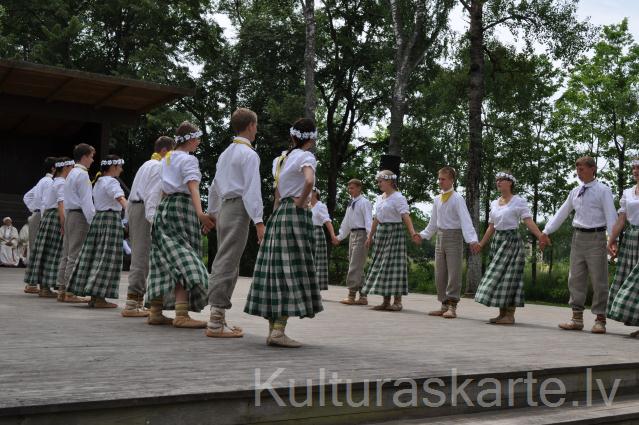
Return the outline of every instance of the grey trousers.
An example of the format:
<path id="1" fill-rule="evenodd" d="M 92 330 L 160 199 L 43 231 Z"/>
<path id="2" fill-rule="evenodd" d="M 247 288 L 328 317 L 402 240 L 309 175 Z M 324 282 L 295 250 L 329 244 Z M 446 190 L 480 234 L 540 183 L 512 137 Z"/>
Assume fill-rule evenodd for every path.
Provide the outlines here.
<path id="1" fill-rule="evenodd" d="M 146 281 L 149 271 L 149 259 L 151 244 L 151 225 L 147 220 L 145 216 L 145 207 L 143 202 L 130 202 L 127 208 L 129 228 L 129 237 L 131 248 L 131 262 L 129 276 L 128 280 L 129 282 L 127 293 L 134 293 L 143 296 L 146 292 Z"/>
<path id="2" fill-rule="evenodd" d="M 605 314 L 607 305 L 609 287 L 608 282 L 608 268 L 606 242 L 606 232 L 596 232 L 588 233 L 575 230 L 572 237 L 570 260 L 570 269 L 568 283 L 570 294 L 570 305 L 574 310 L 583 311 L 588 288 L 588 275 L 593 288 L 593 297 L 591 309 L 593 314 Z"/>
<path id="3" fill-rule="evenodd" d="M 364 269 L 368 254 L 368 249 L 365 245 L 367 237 L 367 232 L 364 230 L 356 230 L 350 232 L 349 241 L 349 267 L 346 281 L 349 291 L 354 292 L 361 291 L 363 286 L 364 274 Z"/>
<path id="4" fill-rule="evenodd" d="M 462 229 L 450 229 L 448 230 L 438 230 L 435 252 L 435 276 L 438 300 L 442 302 L 450 300 L 459 301 L 461 293 L 462 280 L 463 240 Z"/>
<path id="5" fill-rule="evenodd" d="M 29 263 L 31 255 L 35 247 L 35 242 L 40 223 L 41 219 L 41 212 L 35 212 L 30 215 L 28 219 L 29 241 L 29 247 L 27 261 Z"/>
<path id="6" fill-rule="evenodd" d="M 250 218 L 244 206 L 242 198 L 232 198 L 234 199 L 223 200 L 218 215 L 216 228 L 218 248 L 209 277 L 209 287 L 208 291 L 209 303 L 212 307 L 227 309 L 232 307 L 231 299 L 239 274 L 240 261 L 248 240 Z"/>
<path id="7" fill-rule="evenodd" d="M 65 211 L 64 235 L 62 253 L 59 266 L 57 279 L 58 289 L 64 291 L 68 285 L 74 267 L 78 259 L 79 254 L 87 235 L 89 229 L 89 225 L 82 211 Z"/>

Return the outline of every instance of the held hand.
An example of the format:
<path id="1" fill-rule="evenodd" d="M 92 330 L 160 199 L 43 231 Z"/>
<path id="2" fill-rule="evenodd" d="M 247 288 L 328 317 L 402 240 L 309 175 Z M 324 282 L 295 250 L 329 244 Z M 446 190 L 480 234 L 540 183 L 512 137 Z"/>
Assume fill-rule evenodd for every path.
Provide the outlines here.
<path id="1" fill-rule="evenodd" d="M 365 242 L 365 244 L 366 248 L 370 248 L 372 245 L 372 238 L 369 236 Z"/>
<path id="2" fill-rule="evenodd" d="M 212 229 L 213 228 L 215 228 L 217 224 L 217 220 L 215 216 L 209 213 L 208 216 L 209 216 L 213 223 Z"/>
<path id="3" fill-rule="evenodd" d="M 616 241 L 610 241 L 607 246 L 608 252 L 612 259 L 616 258 L 616 257 L 618 253 L 618 246 Z"/>
<path id="4" fill-rule="evenodd" d="M 261 244 L 264 239 L 265 231 L 265 226 L 263 222 L 261 223 L 256 224 L 256 228 L 258 245 L 262 245 Z"/>
<path id="5" fill-rule="evenodd" d="M 336 237 L 332 237 L 331 239 L 331 243 L 335 246 L 338 246 L 340 244 L 340 240 Z"/>
<path id="6" fill-rule="evenodd" d="M 415 233 L 410 237 L 412 238 L 412 242 L 416 244 L 416 245 L 420 245 L 422 244 L 422 240 L 421 236 L 417 233 Z"/>
<path id="7" fill-rule="evenodd" d="M 299 208 L 306 209 L 308 205 L 308 204 L 305 199 L 303 199 L 300 197 L 296 198 L 293 199 L 295 199 L 294 201 L 295 205 Z"/>
<path id="8" fill-rule="evenodd" d="M 64 227 L 61 227 L 60 232 L 61 235 L 64 236 Z"/>
<path id="9" fill-rule="evenodd" d="M 214 226 L 215 225 L 211 217 L 204 213 L 200 213 L 198 217 L 202 226 L 204 235 L 205 234 L 207 234 Z"/>
<path id="10" fill-rule="evenodd" d="M 539 247 L 542 252 L 544 250 L 546 246 L 548 246 L 552 245 L 551 241 L 549 237 L 549 236 L 544 233 L 543 232 L 539 238 Z"/>
<path id="11" fill-rule="evenodd" d="M 482 246 L 477 242 L 475 242 L 470 244 L 470 249 L 471 253 L 475 255 L 480 253 L 482 249 Z"/>

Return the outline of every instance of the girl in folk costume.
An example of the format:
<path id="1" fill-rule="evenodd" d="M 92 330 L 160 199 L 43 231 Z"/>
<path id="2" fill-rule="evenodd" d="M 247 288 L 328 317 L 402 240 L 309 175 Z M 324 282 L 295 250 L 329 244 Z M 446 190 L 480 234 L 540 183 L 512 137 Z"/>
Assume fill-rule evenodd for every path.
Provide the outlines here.
<path id="1" fill-rule="evenodd" d="M 190 155 L 199 146 L 202 133 L 196 126 L 188 122 L 183 122 L 176 131 L 175 142 L 177 147 L 163 158 L 160 173 L 164 196 L 154 215 L 147 294 L 152 309 L 146 323 L 153 325 L 172 325 L 179 328 L 205 328 L 207 322 L 192 319 L 188 313 L 189 309 L 200 312 L 207 304 L 208 273 L 201 256 L 201 226 L 206 234 L 213 226 L 212 219 L 202 211 L 199 189 L 201 174 L 197 157 Z M 163 307 L 176 310 L 176 318 L 172 320 L 162 315 Z"/>
<path id="2" fill-rule="evenodd" d="M 608 251 L 613 258 L 619 256 L 614 280 L 610 289 L 607 307 L 607 317 L 630 326 L 639 326 L 639 266 L 639 217 L 639 159 L 634 159 L 632 163 L 632 175 L 637 182 L 635 186 L 624 190 L 620 203 L 619 216 L 608 241 Z M 629 225 L 624 234 L 620 249 L 618 249 L 617 238 L 628 221 Z M 639 337 L 639 330 L 629 334 L 633 337 Z"/>
<path id="3" fill-rule="evenodd" d="M 525 261 L 525 253 L 524 244 L 518 232 L 519 224 L 521 220 L 537 239 L 542 238 L 542 234 L 532 219 L 532 215 L 526 201 L 522 197 L 512 194 L 517 180 L 509 173 L 501 172 L 496 174 L 496 185 L 501 195 L 499 199 L 492 201 L 489 216 L 489 225 L 480 243 L 482 249 L 487 245 L 491 237 L 495 234 L 491 247 L 492 259 L 480 283 L 475 296 L 475 301 L 490 307 L 498 307 L 500 311 L 498 316 L 488 321 L 493 324 L 510 325 L 515 323 L 514 314 L 517 307 L 524 307 L 523 276 Z"/>
<path id="4" fill-rule="evenodd" d="M 40 285 L 39 297 L 54 298 L 58 296 L 51 290 L 56 287 L 60 258 L 62 250 L 65 214 L 64 209 L 64 186 L 66 178 L 75 165 L 74 161 L 66 157 L 61 157 L 55 164 L 55 169 L 52 188 L 44 195 L 42 216 L 37 236 L 30 255 L 31 259 L 28 264 L 24 281 L 29 285 Z"/>
<path id="5" fill-rule="evenodd" d="M 321 290 L 327 290 L 329 278 L 328 267 L 328 253 L 325 233 L 324 232 L 324 225 L 328 229 L 331 240 L 334 245 L 340 243 L 335 234 L 333 226 L 326 205 L 320 201 L 320 190 L 314 187 L 311 196 L 311 205 L 312 219 L 314 227 L 314 259 L 317 282 Z"/>
<path id="6" fill-rule="evenodd" d="M 19 255 L 17 249 L 19 237 L 18 231 L 12 224 L 12 219 L 6 216 L 3 220 L 3 224 L 0 228 L 0 265 L 11 267 L 16 267 L 19 263 Z"/>
<path id="7" fill-rule="evenodd" d="M 373 225 L 366 242 L 367 247 L 373 246 L 372 261 L 367 274 L 362 294 L 366 295 L 370 293 L 383 296 L 383 304 L 373 307 L 373 310 L 379 310 L 402 311 L 402 296 L 408 294 L 407 262 L 406 244 L 404 226 L 408 229 L 413 243 L 419 244 L 421 240 L 419 235 L 415 232 L 409 211 L 409 207 L 405 197 L 397 189 L 397 175 L 389 170 L 382 170 L 376 176 L 379 189 L 384 192 L 376 198 Z M 391 306 L 391 296 L 394 296 L 394 302 Z"/>
<path id="8" fill-rule="evenodd" d="M 105 298 L 118 298 L 119 283 L 122 264 L 122 252 L 123 230 L 121 219 L 121 211 L 126 208 L 126 198 L 117 178 L 122 172 L 122 167 L 124 160 L 115 155 L 108 155 L 100 164 L 100 172 L 94 182 L 93 195 L 96 213 L 90 225 L 89 231 L 83 245 L 69 283 L 70 292 L 79 295 L 92 296 L 88 307 L 101 308 L 116 308 L 116 304 L 107 302 Z"/>
<path id="9" fill-rule="evenodd" d="M 301 347 L 300 343 L 289 338 L 285 333 L 288 316 L 311 317 L 323 310 L 319 286 L 316 280 L 315 266 L 313 258 L 313 228 L 312 215 L 308 208 L 308 198 L 315 181 L 316 158 L 312 152 L 316 146 L 317 132 L 313 120 L 304 118 L 296 121 L 290 131 L 293 144 L 289 150 L 274 161 L 275 191 L 275 210 L 267 222 L 265 236 L 258 253 L 252 283 L 244 311 L 250 314 L 266 318 L 269 322 L 268 345 L 292 348 Z"/>

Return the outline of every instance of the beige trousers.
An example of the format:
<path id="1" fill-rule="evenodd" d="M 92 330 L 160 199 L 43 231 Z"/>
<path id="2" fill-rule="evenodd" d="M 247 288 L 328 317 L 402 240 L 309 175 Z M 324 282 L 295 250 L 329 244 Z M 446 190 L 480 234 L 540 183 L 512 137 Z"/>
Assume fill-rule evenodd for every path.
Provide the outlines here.
<path id="1" fill-rule="evenodd" d="M 349 291 L 354 292 L 361 291 L 363 286 L 364 270 L 368 254 L 368 249 L 365 245 L 367 234 L 365 230 L 356 230 L 350 232 L 349 241 L 349 267 L 347 277 L 347 284 Z"/>
<path id="2" fill-rule="evenodd" d="M 131 248 L 131 262 L 129 276 L 129 283 L 127 293 L 134 293 L 143 296 L 146 292 L 146 281 L 149 271 L 149 259 L 151 244 L 151 225 L 147 220 L 145 216 L 145 207 L 143 202 L 130 202 L 127 209 L 129 228 L 129 236 Z"/>
<path id="3" fill-rule="evenodd" d="M 438 300 L 442 302 L 450 300 L 459 301 L 461 292 L 462 282 L 463 239 L 462 229 L 438 230 L 435 252 L 435 276 Z"/>
<path id="4" fill-rule="evenodd" d="M 28 257 L 30 257 L 35 247 L 35 242 L 40 223 L 41 219 L 41 212 L 35 212 L 30 215 L 28 219 L 29 243 L 29 251 Z M 28 263 L 30 260 L 30 258 L 27 258 Z"/>
<path id="5" fill-rule="evenodd" d="M 589 276 L 593 291 L 593 297 L 591 309 L 593 314 L 605 314 L 608 296 L 608 267 L 606 241 L 606 232 L 594 232 L 590 233 L 574 230 L 571 244 L 570 263 L 570 269 L 568 283 L 570 294 L 570 306 L 575 310 L 582 311 L 586 300 Z"/>
<path id="6" fill-rule="evenodd" d="M 89 225 L 82 211 L 65 211 L 65 218 L 63 247 L 58 273 L 57 282 L 59 290 L 64 291 L 68 285 L 72 272 L 89 229 Z"/>

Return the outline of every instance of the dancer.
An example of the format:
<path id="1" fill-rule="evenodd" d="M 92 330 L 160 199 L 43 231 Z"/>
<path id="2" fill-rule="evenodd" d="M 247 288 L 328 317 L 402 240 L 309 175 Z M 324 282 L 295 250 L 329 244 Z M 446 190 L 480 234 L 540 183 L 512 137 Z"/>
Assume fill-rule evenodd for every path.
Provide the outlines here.
<path id="1" fill-rule="evenodd" d="M 454 190 L 456 171 L 451 167 L 445 166 L 438 171 L 438 183 L 442 192 L 440 196 L 435 198 L 431 215 L 428 225 L 420 234 L 422 239 L 431 239 L 433 235 L 437 234 L 435 253 L 435 276 L 438 300 L 441 304 L 441 308 L 427 313 L 431 316 L 441 316 L 445 318 L 456 318 L 457 306 L 461 297 L 462 277 L 463 244 L 464 240 L 470 245 L 472 254 L 480 251 L 477 235 L 463 197 Z"/>
<path id="2" fill-rule="evenodd" d="M 177 129 L 175 139 L 176 145 L 175 150 L 163 157 L 161 169 L 162 190 L 165 195 L 155 213 L 152 231 L 152 239 L 147 294 L 151 308 L 147 323 L 151 325 L 172 325 L 178 328 L 206 328 L 206 322 L 193 319 L 188 314 L 189 309 L 199 312 L 206 306 L 208 274 L 201 255 L 201 228 L 206 234 L 214 225 L 210 217 L 202 211 L 199 189 L 201 174 L 197 158 L 191 154 L 199 146 L 202 133 L 194 124 L 185 121 Z M 176 318 L 172 320 L 162 314 L 163 307 L 176 310 Z"/>
<path id="3" fill-rule="evenodd" d="M 514 315 L 517 307 L 524 307 L 524 284 L 523 277 L 525 261 L 525 251 L 524 244 L 518 230 L 520 222 L 524 223 L 537 239 L 542 240 L 542 234 L 532 219 L 532 215 L 525 199 L 514 194 L 515 187 L 517 182 L 514 176 L 509 172 L 499 172 L 496 176 L 496 186 L 501 195 L 498 199 L 491 202 L 489 218 L 489 225 L 479 245 L 483 249 L 495 234 L 491 248 L 491 261 L 480 283 L 475 296 L 475 301 L 490 307 L 499 307 L 499 315 L 488 322 L 499 325 L 511 325 L 515 323 Z"/>
<path id="4" fill-rule="evenodd" d="M 53 182 L 53 175 L 55 171 L 55 166 L 56 158 L 52 157 L 46 157 L 44 163 L 44 168 L 45 176 L 41 178 L 35 186 L 24 195 L 23 201 L 32 214 L 28 219 L 29 235 L 29 247 L 32 252 L 35 245 L 36 238 L 43 212 L 44 198 L 50 189 Z M 24 291 L 26 293 L 38 294 L 40 292 L 36 284 L 26 284 Z M 29 262 L 29 257 L 26 262 Z"/>
<path id="5" fill-rule="evenodd" d="M 624 190 L 620 202 L 619 216 L 608 239 L 608 251 L 613 258 L 618 256 L 616 272 L 610 291 L 607 308 L 607 317 L 630 326 L 639 326 L 639 267 L 636 267 L 639 263 L 639 159 L 633 159 L 632 164 L 632 174 L 637 184 L 630 188 Z M 617 244 L 617 239 L 627 222 L 630 223 L 625 231 L 620 249 Z M 629 336 L 639 338 L 639 331 L 634 331 Z"/>
<path id="6" fill-rule="evenodd" d="M 350 305 L 368 305 L 367 297 L 361 291 L 364 280 L 364 269 L 368 253 L 368 248 L 366 244 L 367 235 L 370 233 L 372 225 L 372 206 L 370 202 L 362 193 L 363 184 L 361 180 L 357 179 L 352 179 L 348 182 L 347 189 L 351 198 L 344 217 L 339 228 L 338 238 L 337 244 L 334 240 L 332 244 L 336 245 L 347 237 L 349 238 L 349 249 L 348 253 L 349 265 L 346 281 L 348 289 L 348 296 L 340 302 L 343 304 Z M 358 299 L 356 299 L 358 291 L 360 294 Z"/>
<path id="7" fill-rule="evenodd" d="M 308 198 L 315 182 L 316 159 L 312 152 L 316 145 L 317 133 L 313 120 L 304 118 L 296 121 L 290 130 L 292 145 L 288 151 L 274 161 L 275 193 L 275 210 L 267 222 L 265 236 L 258 253 L 252 282 L 244 311 L 249 314 L 266 318 L 269 322 L 269 334 L 266 344 L 297 349 L 301 344 L 285 335 L 285 330 L 289 316 L 311 317 L 323 310 L 319 286 L 316 279 L 313 257 L 313 230 L 312 215 L 308 208 Z"/>
<path id="8" fill-rule="evenodd" d="M 123 229 L 121 218 L 121 211 L 126 208 L 126 199 L 123 191 L 117 179 L 123 171 L 124 160 L 115 155 L 108 155 L 100 162 L 100 174 L 96 177 L 93 193 L 96 211 L 69 282 L 69 291 L 75 294 L 90 297 L 89 307 L 96 308 L 115 308 L 118 304 L 107 302 L 106 298 L 118 298 L 119 286 L 123 255 L 122 253 Z"/>
<path id="9" fill-rule="evenodd" d="M 373 246 L 372 262 L 368 271 L 362 294 L 366 295 L 370 293 L 383 296 L 383 304 L 373 307 L 373 310 L 402 311 L 402 296 L 408 294 L 407 259 L 404 225 L 409 232 L 413 243 L 419 244 L 421 239 L 414 229 L 406 199 L 397 189 L 397 175 L 389 170 L 381 170 L 376 176 L 378 187 L 383 193 L 377 197 L 372 227 L 366 242 L 367 247 Z M 394 303 L 390 304 L 391 296 L 394 296 Z"/>
<path id="10" fill-rule="evenodd" d="M 258 122 L 257 115 L 249 109 L 239 108 L 231 115 L 231 127 L 236 136 L 218 159 L 215 177 L 209 189 L 209 205 L 208 212 L 216 224 L 218 250 L 214 259 L 209 280 L 208 300 L 211 307 L 211 311 L 206 333 L 208 337 L 227 338 L 236 338 L 244 336 L 241 328 L 227 325 L 225 312 L 232 307 L 231 299 L 239 274 L 240 260 L 246 246 L 251 220 L 256 225 L 258 244 L 262 242 L 264 236 L 265 228 L 262 217 L 263 213 L 263 206 L 261 193 L 260 160 L 251 143 L 255 140 Z"/>
<path id="11" fill-rule="evenodd" d="M 557 212 L 546 224 L 541 246 L 550 243 L 549 235 L 556 231 L 574 209 L 573 230 L 570 258 L 570 271 L 568 281 L 570 296 L 569 304 L 572 308 L 572 319 L 558 326 L 565 330 L 583 330 L 583 312 L 587 293 L 589 276 L 593 291 L 591 311 L 597 316 L 590 332 L 603 335 L 606 331 L 606 312 L 608 293 L 608 266 L 606 240 L 606 229 L 610 235 L 617 218 L 611 190 L 608 186 L 596 180 L 597 164 L 592 157 L 584 156 L 575 161 L 577 175 L 582 184 L 570 192 L 566 200 Z"/>
<path id="12" fill-rule="evenodd" d="M 166 136 L 161 136 L 154 142 L 154 152 L 150 159 L 143 164 L 138 170 L 133 181 L 127 209 L 129 236 L 131 247 L 131 264 L 128 278 L 127 299 L 125 307 L 120 314 L 124 317 L 147 317 L 150 312 L 143 307 L 144 296 L 146 292 L 146 281 L 149 271 L 149 256 L 151 244 L 151 227 L 156 210 L 160 202 L 162 194 L 160 173 L 161 167 L 161 161 L 173 148 L 175 140 Z"/>
<path id="13" fill-rule="evenodd" d="M 40 285 L 39 296 L 45 298 L 56 298 L 57 294 L 51 290 L 56 288 L 58 271 L 63 245 L 64 222 L 65 218 L 64 209 L 64 187 L 66 178 L 75 165 L 73 160 L 67 157 L 60 157 L 54 164 L 53 184 L 49 191 L 44 195 L 43 213 L 42 218 L 34 246 L 31 249 L 31 257 L 25 273 L 25 282 L 29 285 Z"/>
<path id="14" fill-rule="evenodd" d="M 340 243 L 335 234 L 333 226 L 326 205 L 320 201 L 320 190 L 314 187 L 311 196 L 311 209 L 314 228 L 314 259 L 316 274 L 316 279 L 321 290 L 327 290 L 329 280 L 328 257 L 326 238 L 324 231 L 324 226 L 326 226 L 333 244 Z"/>

